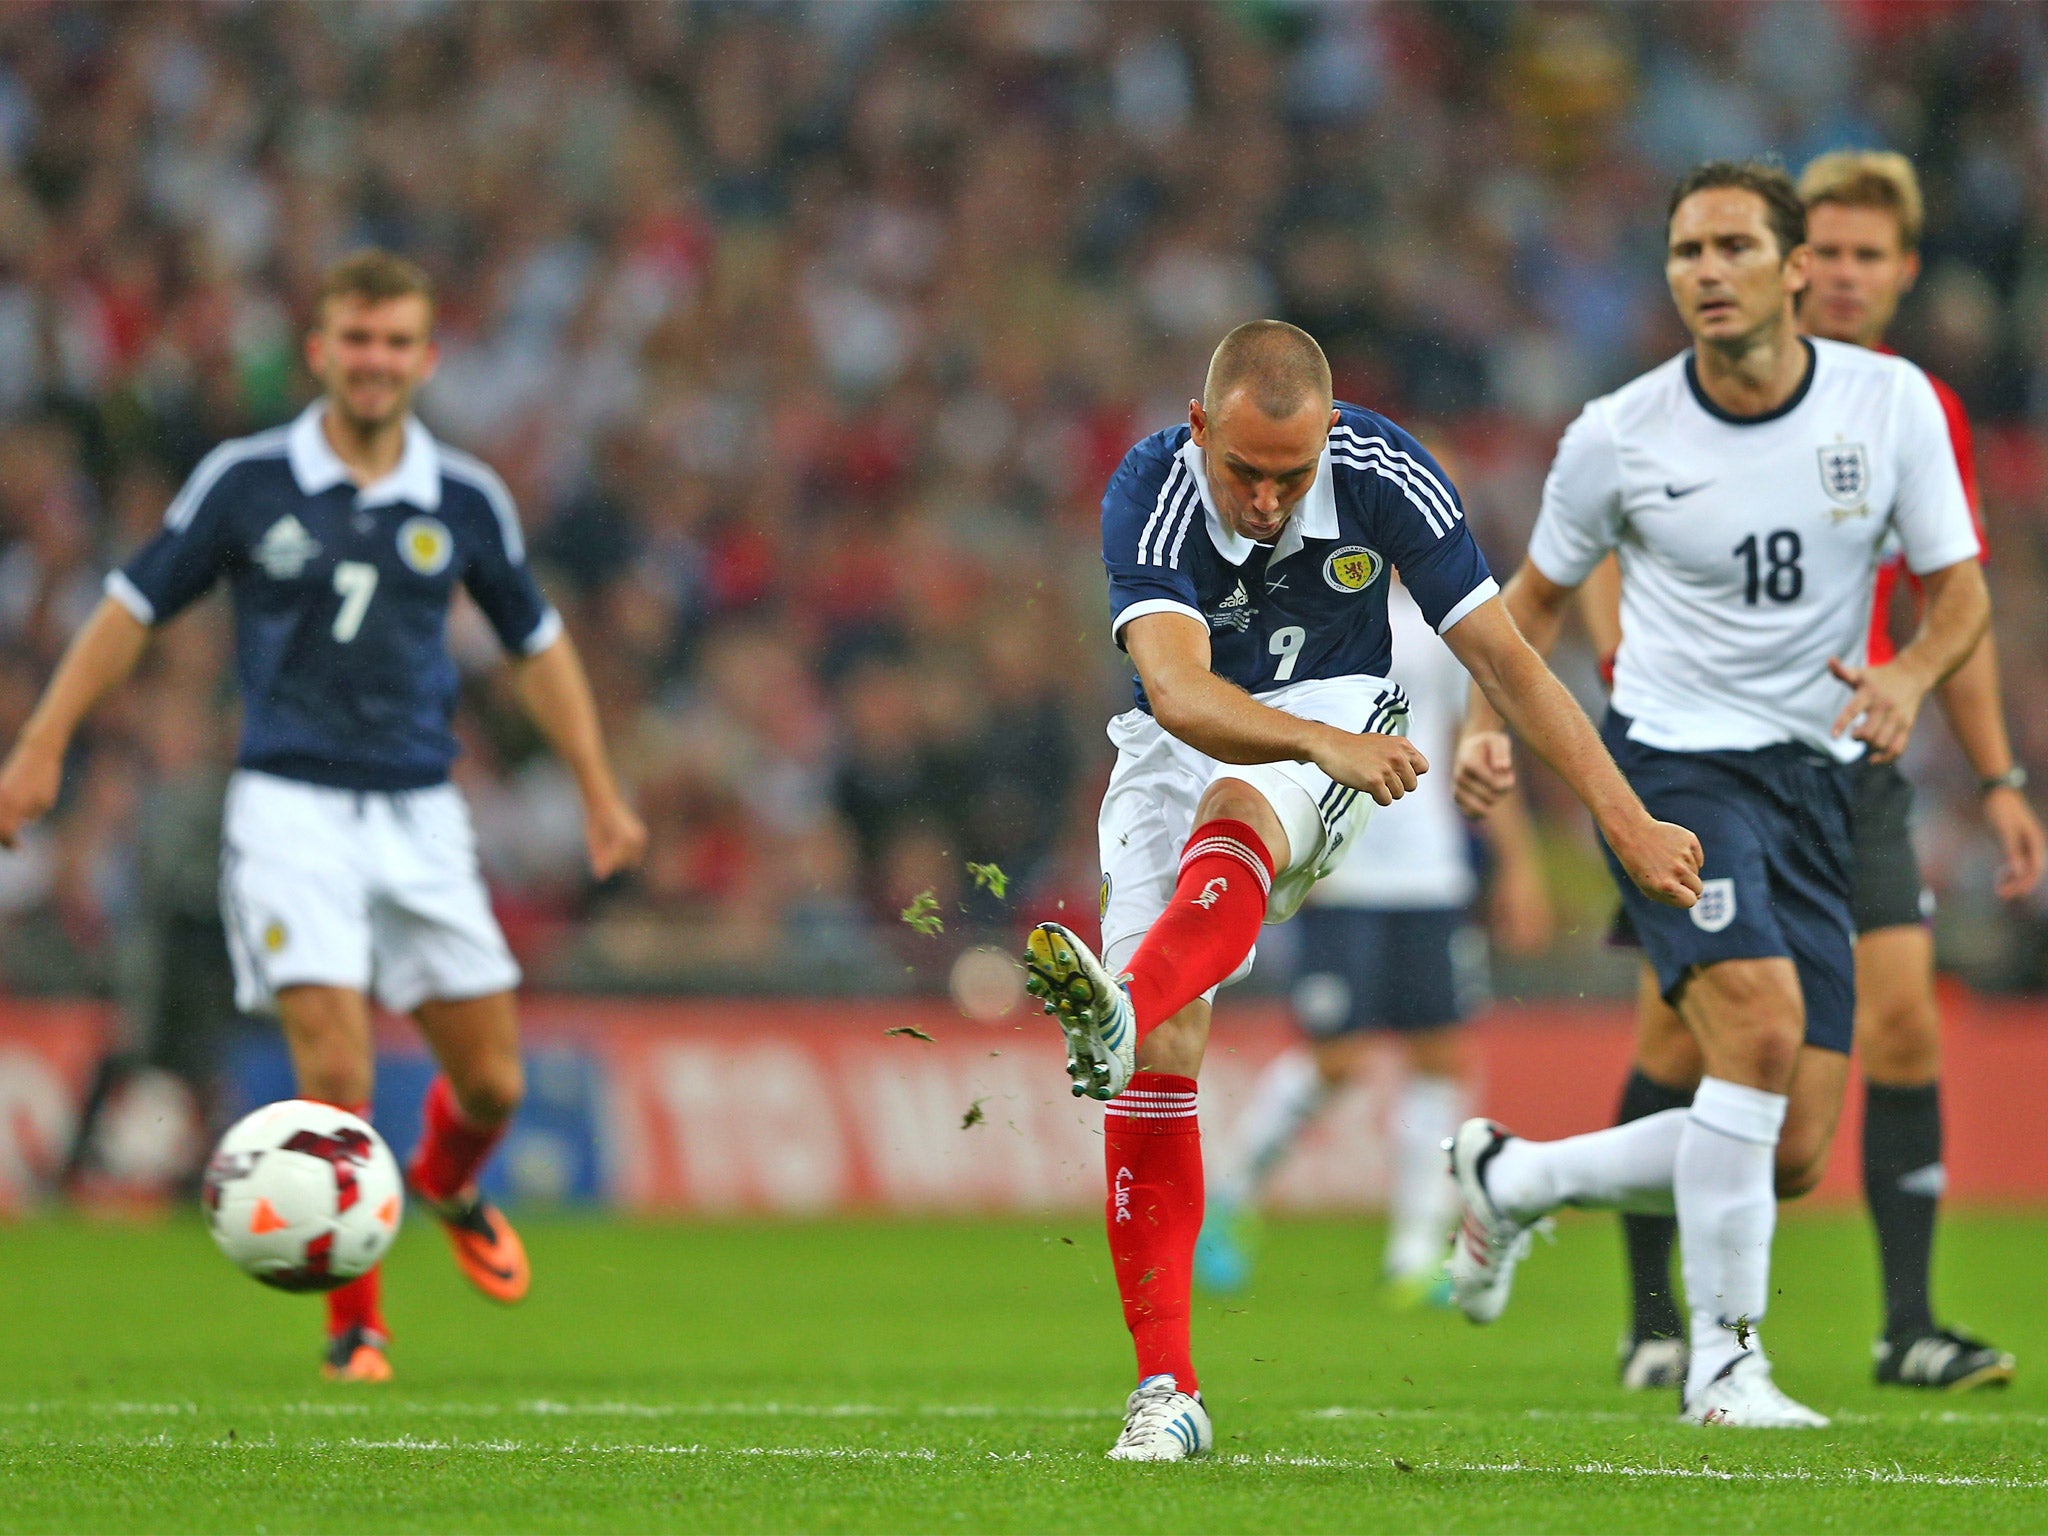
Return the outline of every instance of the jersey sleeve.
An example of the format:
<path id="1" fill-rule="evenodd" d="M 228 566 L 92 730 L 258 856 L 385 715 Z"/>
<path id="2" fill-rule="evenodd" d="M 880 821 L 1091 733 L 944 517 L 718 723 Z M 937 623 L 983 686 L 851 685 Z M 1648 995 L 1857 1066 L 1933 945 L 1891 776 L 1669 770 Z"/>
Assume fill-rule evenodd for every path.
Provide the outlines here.
<path id="1" fill-rule="evenodd" d="M 1907 372 L 1896 403 L 1894 444 L 1898 459 L 1898 488 L 1891 518 L 1909 570 L 1920 576 L 1981 555 L 1982 549 L 1964 490 L 1947 420 L 1933 386 L 1919 369 L 1902 363 Z"/>
<path id="2" fill-rule="evenodd" d="M 167 509 L 160 531 L 106 581 L 105 592 L 145 625 L 163 624 L 206 593 L 232 558 L 232 526 L 233 468 L 247 457 L 236 444 L 226 444 L 204 458 Z"/>
<path id="3" fill-rule="evenodd" d="M 1620 540 L 1622 499 L 1618 462 L 1612 430 L 1597 402 L 1589 403 L 1566 430 L 1545 481 L 1537 523 L 1531 535 L 1527 558 L 1543 576 L 1562 587 L 1575 588 L 1584 582 Z"/>
<path id="4" fill-rule="evenodd" d="M 1967 410 L 1952 388 L 1930 373 L 1927 377 L 1941 406 L 1958 472 L 1980 546 L 1979 560 L 1988 560 L 1988 543 L 1982 517 L 1982 504 L 1975 463 L 1973 433 Z"/>
<path id="5" fill-rule="evenodd" d="M 1123 628 L 1132 620 L 1152 613 L 1176 612 L 1207 626 L 1186 556 L 1186 538 L 1205 515 L 1192 473 L 1178 453 L 1161 460 L 1158 449 L 1142 443 L 1129 454 L 1108 485 L 1102 501 L 1103 560 L 1108 577 L 1112 637 L 1121 648 Z"/>
<path id="6" fill-rule="evenodd" d="M 1376 524 L 1385 552 L 1433 629 L 1441 635 L 1500 590 L 1471 534 L 1459 496 L 1448 475 L 1414 437 L 1391 423 L 1385 423 L 1378 440 L 1332 435 L 1333 462 L 1371 471 Z"/>
<path id="7" fill-rule="evenodd" d="M 528 564 L 521 527 L 510 494 L 496 476 L 478 464 L 477 487 L 489 508 L 476 547 L 464 571 L 464 584 L 507 651 L 531 657 L 551 645 L 563 630 L 560 616 L 541 592 Z"/>

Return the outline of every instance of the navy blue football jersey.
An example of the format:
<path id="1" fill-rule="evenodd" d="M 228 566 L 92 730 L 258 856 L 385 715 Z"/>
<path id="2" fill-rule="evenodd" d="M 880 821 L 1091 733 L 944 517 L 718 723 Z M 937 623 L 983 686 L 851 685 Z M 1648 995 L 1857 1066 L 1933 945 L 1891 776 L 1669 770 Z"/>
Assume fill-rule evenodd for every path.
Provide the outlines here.
<path id="1" fill-rule="evenodd" d="M 483 463 L 437 443 L 417 421 L 409 422 L 402 461 L 387 479 L 359 491 L 324 437 L 318 402 L 289 426 L 223 444 L 202 462 L 168 510 L 159 534 L 108 580 L 108 593 L 146 624 L 165 622 L 226 577 L 233 598 L 237 677 L 243 702 L 241 766 L 326 786 L 371 790 L 419 789 L 444 782 L 457 750 L 450 726 L 459 680 L 444 633 L 455 586 L 466 587 L 507 649 L 530 656 L 552 643 L 562 626 L 530 575 L 515 509 L 501 481 Z"/>
<path id="2" fill-rule="evenodd" d="M 1118 644 L 1130 620 L 1156 611 L 1184 613 L 1209 627 L 1214 672 L 1256 695 L 1297 682 L 1361 675 L 1385 678 L 1393 660 L 1387 605 L 1388 566 L 1395 569 L 1439 634 L 1498 591 L 1465 521 L 1459 497 L 1444 472 L 1412 436 L 1376 413 L 1339 401 L 1339 417 L 1310 488 L 1273 544 L 1261 545 L 1232 532 L 1213 512 L 1201 451 L 1184 425 L 1149 436 L 1129 451 L 1104 494 L 1102 524 L 1113 632 Z M 1139 683 L 1137 706 L 1150 709 Z"/>

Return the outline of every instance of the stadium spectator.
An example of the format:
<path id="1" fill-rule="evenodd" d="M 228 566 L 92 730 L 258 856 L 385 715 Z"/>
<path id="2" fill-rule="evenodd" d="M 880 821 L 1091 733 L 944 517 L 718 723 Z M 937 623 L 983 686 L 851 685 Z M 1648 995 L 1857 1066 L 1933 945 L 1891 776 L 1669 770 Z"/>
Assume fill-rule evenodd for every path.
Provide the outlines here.
<path id="1" fill-rule="evenodd" d="M 450 299 L 428 421 L 505 472 L 649 810 L 656 845 L 638 882 L 592 892 L 562 853 L 564 789 L 485 678 L 476 616 L 457 629 L 477 667 L 466 778 L 507 925 L 537 977 L 654 982 L 699 962 L 773 969 L 830 951 L 928 886 L 958 914 L 929 956 L 1039 910 L 1093 908 L 1092 852 L 1056 831 L 1097 794 L 1118 667 L 1096 635 L 1087 530 L 1120 447 L 1175 417 L 1202 372 L 1204 340 L 1259 312 L 1296 320 L 1328 342 L 1340 393 L 1416 423 L 1467 492 L 1471 523 L 1497 565 L 1519 558 L 1558 431 L 1579 405 L 1681 346 L 1655 290 L 1655 195 L 1669 167 L 1711 154 L 1884 143 L 1913 155 L 1941 215 L 1895 341 L 1957 384 L 1977 421 L 2012 696 L 2047 692 L 2048 336 L 2039 308 L 2048 100 L 2012 62 L 2048 46 L 2048 15 L 2026 7 L 1048 6 L 48 6 L 0 12 L 0 721 L 43 676 L 111 563 L 138 543 L 207 444 L 286 419 L 311 392 L 295 361 L 317 274 L 339 253 L 380 242 L 420 260 Z M 166 680 L 210 700 L 220 651 L 201 616 L 80 746 L 90 760 L 47 845 L 0 859 L 0 903 L 23 920 L 0 948 L 7 986 L 106 981 L 152 755 L 141 698 Z M 1967 764 L 1932 730 L 1913 749 L 1947 946 L 1981 975 L 2042 983 L 2033 940 L 1997 912 Z M 1557 856 L 1592 860 L 1588 830 L 1553 783 L 1532 786 Z M 2048 768 L 2048 713 L 2014 721 L 2021 755 Z M 1098 658 L 1092 697 L 1049 692 L 1078 656 Z M 1007 903 L 970 888 L 968 858 L 1011 872 Z"/>

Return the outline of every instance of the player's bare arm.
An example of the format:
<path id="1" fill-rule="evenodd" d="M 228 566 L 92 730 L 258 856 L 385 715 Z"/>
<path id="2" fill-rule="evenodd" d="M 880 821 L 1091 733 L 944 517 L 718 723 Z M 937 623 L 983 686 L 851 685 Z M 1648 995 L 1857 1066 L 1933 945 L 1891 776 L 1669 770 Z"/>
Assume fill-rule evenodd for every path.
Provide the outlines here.
<path id="1" fill-rule="evenodd" d="M 538 653 L 515 664 L 514 683 L 523 708 L 577 779 L 584 807 L 586 840 L 593 874 L 599 881 L 638 865 L 647 844 L 647 829 L 622 795 L 604 748 L 595 704 L 575 645 L 565 631 Z"/>
<path id="2" fill-rule="evenodd" d="M 1837 737 L 1846 731 L 1867 744 L 1875 762 L 1892 761 L 1903 751 L 1926 695 L 1959 668 L 1984 637 L 1989 623 L 1989 598 L 1980 563 L 1972 557 L 1921 577 L 1926 600 L 1920 627 L 1913 640 L 1888 663 L 1874 667 L 1852 667 L 1833 657 L 1828 664 L 1832 673 L 1855 691 L 1832 725 Z"/>
<path id="3" fill-rule="evenodd" d="M 1610 671 L 1623 638 L 1620 618 L 1621 578 L 1618 558 L 1610 553 L 1594 570 L 1577 591 L 1579 618 L 1604 668 Z"/>
<path id="4" fill-rule="evenodd" d="M 1501 723 L 1514 730 L 1562 777 L 1591 812 L 1603 836 L 1641 890 L 1666 905 L 1689 908 L 1700 893 L 1703 854 L 1697 839 L 1685 828 L 1653 819 L 1618 769 L 1582 709 L 1545 664 L 1541 652 L 1553 645 L 1572 591 L 1547 580 L 1526 563 L 1499 598 L 1488 600 L 1443 636 L 1477 684 L 1458 756 L 1455 791 L 1466 814 L 1483 815 L 1513 786 L 1512 755 Z M 1518 622 L 1526 610 L 1528 637 Z"/>
<path id="5" fill-rule="evenodd" d="M 1478 828 L 1492 855 L 1488 900 L 1488 922 L 1493 939 L 1506 954 L 1524 957 L 1539 954 L 1550 945 L 1554 927 L 1554 913 L 1542 865 L 1538 840 L 1526 801 L 1519 793 L 1509 792 L 1495 806 Z"/>
<path id="6" fill-rule="evenodd" d="M 1988 632 L 1970 656 L 1937 689 L 1942 708 L 1965 755 L 1983 787 L 1980 805 L 1987 825 L 2000 847 L 2003 861 L 1994 881 L 1999 898 L 2013 901 L 2037 888 L 2048 865 L 2048 838 L 2021 785 L 2013 781 L 2016 760 L 2007 731 L 1995 634 Z"/>
<path id="7" fill-rule="evenodd" d="M 68 647 L 41 699 L 0 767 L 0 846 L 12 847 L 24 826 L 46 814 L 58 797 L 64 759 L 78 727 L 95 705 L 131 674 L 146 648 L 150 630 L 118 602 L 105 598 Z"/>
<path id="8" fill-rule="evenodd" d="M 1380 734 L 1354 734 L 1266 706 L 1210 669 L 1210 639 L 1204 626 L 1181 614 L 1163 613 L 1140 616 L 1127 624 L 1122 635 L 1161 728 L 1219 762 L 1248 764 L 1289 761 L 1311 762 L 1336 781 L 1363 792 L 1385 807 L 1415 788 L 1419 776 L 1429 768 L 1424 753 L 1403 737 Z"/>

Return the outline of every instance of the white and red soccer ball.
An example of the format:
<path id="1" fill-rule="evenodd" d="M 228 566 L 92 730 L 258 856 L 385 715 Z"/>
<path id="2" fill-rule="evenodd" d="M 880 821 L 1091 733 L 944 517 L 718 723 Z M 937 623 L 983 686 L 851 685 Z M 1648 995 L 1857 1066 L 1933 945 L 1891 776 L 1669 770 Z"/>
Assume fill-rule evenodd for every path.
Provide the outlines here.
<path id="1" fill-rule="evenodd" d="M 331 1105 L 297 1099 L 272 1103 L 249 1114 L 226 1131 L 208 1163 L 203 1185 L 203 1204 L 214 1241 L 234 1264 L 257 1280 L 287 1291 L 325 1291 L 358 1277 L 376 1265 L 391 1245 L 402 1219 L 404 1198 L 399 1168 L 387 1145 L 365 1120 Z"/>

